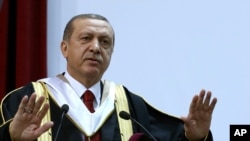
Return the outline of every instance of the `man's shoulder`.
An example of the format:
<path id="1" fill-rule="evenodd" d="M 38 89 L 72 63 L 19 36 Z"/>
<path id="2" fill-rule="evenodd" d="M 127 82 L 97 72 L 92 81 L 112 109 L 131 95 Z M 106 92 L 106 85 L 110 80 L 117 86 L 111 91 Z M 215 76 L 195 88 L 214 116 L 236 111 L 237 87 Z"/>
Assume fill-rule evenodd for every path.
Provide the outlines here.
<path id="1" fill-rule="evenodd" d="M 30 83 L 25 84 L 27 85 L 21 86 L 13 90 L 6 94 L 2 100 L 3 102 L 11 100 L 15 100 L 15 99 L 19 101 L 22 97 L 26 95 L 30 96 L 34 91 L 33 83 L 35 82 L 28 82 Z"/>
<path id="2" fill-rule="evenodd" d="M 149 114 L 153 114 L 152 115 L 164 120 L 168 119 L 168 121 L 170 121 L 174 123 L 181 124 L 183 124 L 183 121 L 178 117 L 167 113 L 160 110 L 154 106 L 152 105 L 148 102 L 141 96 L 132 92 L 127 88 L 124 86 L 125 91 L 128 96 L 132 100 L 134 105 L 136 106 L 134 107 L 140 107 L 141 109 L 145 109 L 140 106 L 144 105 L 149 113 Z"/>

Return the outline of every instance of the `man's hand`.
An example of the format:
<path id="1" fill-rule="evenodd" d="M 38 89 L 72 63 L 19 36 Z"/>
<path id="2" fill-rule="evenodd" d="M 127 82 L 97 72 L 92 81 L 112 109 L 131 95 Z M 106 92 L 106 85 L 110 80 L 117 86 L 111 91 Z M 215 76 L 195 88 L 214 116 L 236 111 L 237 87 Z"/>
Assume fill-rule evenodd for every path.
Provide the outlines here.
<path id="1" fill-rule="evenodd" d="M 43 125 L 41 125 L 42 120 L 43 118 L 46 114 L 49 108 L 49 104 L 48 103 L 44 103 L 45 98 L 43 97 L 44 96 L 40 97 L 36 100 L 36 94 L 33 93 L 30 97 L 29 99 L 28 96 L 24 96 L 20 104 L 17 112 L 10 124 L 9 128 L 9 132 L 12 139 L 12 140 L 17 141 L 31 141 L 36 139 L 42 134 L 48 130 L 53 126 L 53 122 L 48 122 Z"/>
<path id="2" fill-rule="evenodd" d="M 209 133 L 212 116 L 213 111 L 215 106 L 217 102 L 217 100 L 215 97 L 210 103 L 211 97 L 211 92 L 209 91 L 208 90 L 207 94 L 205 90 L 201 90 L 200 94 L 194 96 L 190 106 L 189 113 L 187 117 L 182 117 L 180 118 L 184 121 L 184 125 L 185 133 L 186 137 L 191 141 L 199 141 L 207 136 L 208 132 Z"/>

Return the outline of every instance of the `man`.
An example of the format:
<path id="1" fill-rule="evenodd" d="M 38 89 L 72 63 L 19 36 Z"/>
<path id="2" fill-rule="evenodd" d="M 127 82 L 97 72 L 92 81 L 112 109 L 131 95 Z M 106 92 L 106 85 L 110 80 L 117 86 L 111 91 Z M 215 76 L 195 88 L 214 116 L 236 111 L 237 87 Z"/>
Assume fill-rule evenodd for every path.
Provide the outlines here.
<path id="1" fill-rule="evenodd" d="M 200 95 L 195 95 L 191 103 L 188 116 L 179 119 L 158 111 L 148 104 L 140 97 L 130 92 L 127 88 L 110 81 L 106 81 L 100 80 L 109 65 L 114 47 L 114 30 L 106 18 L 100 15 L 92 14 L 84 14 L 73 17 L 68 23 L 65 29 L 61 46 L 62 55 L 67 59 L 67 68 L 66 72 L 55 77 L 42 79 L 10 92 L 3 100 L 1 106 L 1 118 L 2 124 L 0 128 L 0 141 L 7 141 L 11 140 L 18 141 L 25 141 L 42 140 L 47 141 L 51 140 L 66 141 L 81 141 L 85 140 L 120 141 L 133 140 L 133 134 L 139 133 L 158 141 L 213 141 L 210 128 L 212 113 L 216 104 L 216 98 L 211 100 L 211 91 L 201 90 Z M 141 126 L 129 120 L 125 120 L 118 116 L 124 110 L 133 118 L 140 122 L 145 129 L 149 131 L 149 135 Z M 59 107 L 65 104 L 69 105 L 69 111 L 60 126 L 60 119 L 63 114 Z M 91 104 L 87 103 L 91 100 Z"/>

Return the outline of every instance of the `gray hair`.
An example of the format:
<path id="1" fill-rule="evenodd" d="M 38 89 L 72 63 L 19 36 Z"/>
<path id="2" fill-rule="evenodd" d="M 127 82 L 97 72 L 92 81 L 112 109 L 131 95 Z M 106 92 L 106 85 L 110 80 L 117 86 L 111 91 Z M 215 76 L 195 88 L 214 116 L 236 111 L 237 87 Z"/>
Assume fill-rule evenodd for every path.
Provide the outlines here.
<path id="1" fill-rule="evenodd" d="M 114 44 L 115 38 L 115 34 L 113 28 L 108 20 L 108 19 L 101 15 L 95 14 L 79 14 L 81 15 L 77 15 L 73 17 L 72 17 L 66 25 L 65 29 L 64 30 L 63 36 L 63 40 L 69 40 L 73 32 L 73 22 L 78 19 L 96 19 L 104 21 L 110 24 L 111 27 L 113 31 L 113 46 Z"/>

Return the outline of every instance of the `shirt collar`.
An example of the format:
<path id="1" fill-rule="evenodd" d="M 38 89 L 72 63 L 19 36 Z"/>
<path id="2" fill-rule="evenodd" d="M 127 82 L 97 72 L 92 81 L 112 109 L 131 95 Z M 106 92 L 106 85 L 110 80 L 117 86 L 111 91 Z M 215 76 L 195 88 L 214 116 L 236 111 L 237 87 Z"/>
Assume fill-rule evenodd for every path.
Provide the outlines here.
<path id="1" fill-rule="evenodd" d="M 71 86 L 78 96 L 81 98 L 83 94 L 87 89 L 85 86 L 75 79 L 66 71 L 64 75 L 65 77 L 68 81 Z M 101 91 L 101 84 L 100 84 L 101 82 L 99 81 L 88 89 L 89 90 L 94 94 L 95 98 L 95 100 L 94 105 L 98 105 L 98 106 L 100 105 Z"/>

